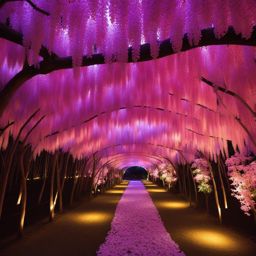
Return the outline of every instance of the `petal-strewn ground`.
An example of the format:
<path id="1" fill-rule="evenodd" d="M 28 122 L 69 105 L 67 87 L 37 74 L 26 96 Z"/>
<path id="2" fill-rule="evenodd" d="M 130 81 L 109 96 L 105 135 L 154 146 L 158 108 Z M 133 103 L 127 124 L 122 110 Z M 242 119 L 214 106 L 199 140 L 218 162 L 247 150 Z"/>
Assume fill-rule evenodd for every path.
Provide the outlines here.
<path id="1" fill-rule="evenodd" d="M 160 256 L 185 255 L 180 250 L 178 246 L 171 238 L 169 234 L 166 230 L 162 222 L 158 212 L 147 191 L 141 181 L 131 181 L 123 195 L 117 207 L 114 218 L 111 225 L 111 229 L 104 244 L 102 244 L 98 252 L 98 255 L 105 256 L 109 256 L 118 255 L 122 256 L 127 255 L 141 255 L 149 256 L 162 255 Z"/>

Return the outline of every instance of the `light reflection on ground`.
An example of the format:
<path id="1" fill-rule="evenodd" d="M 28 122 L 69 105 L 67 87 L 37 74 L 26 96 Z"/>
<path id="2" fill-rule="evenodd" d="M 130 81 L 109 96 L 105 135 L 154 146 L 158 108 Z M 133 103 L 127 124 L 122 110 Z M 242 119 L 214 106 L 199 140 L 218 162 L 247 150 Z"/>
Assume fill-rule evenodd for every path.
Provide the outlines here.
<path id="1" fill-rule="evenodd" d="M 111 214 L 110 214 L 106 212 L 101 212 L 96 211 L 92 212 L 86 212 L 73 215 L 72 218 L 73 219 L 77 222 L 81 223 L 82 224 L 94 224 L 92 225 L 99 224 L 104 222 L 108 222 L 111 218 Z"/>
<path id="2" fill-rule="evenodd" d="M 189 207 L 189 203 L 184 201 L 160 201 L 162 202 L 158 202 L 157 205 L 159 207 L 170 209 L 184 209 Z"/>
<path id="3" fill-rule="evenodd" d="M 107 194 L 123 194 L 124 190 L 115 190 L 114 189 L 106 191 Z"/>
<path id="4" fill-rule="evenodd" d="M 123 188 L 123 189 L 127 188 L 127 185 L 117 185 L 113 188 Z"/>
<path id="5" fill-rule="evenodd" d="M 107 199 L 109 200 L 105 200 L 104 203 L 111 204 L 116 204 L 120 201 L 117 199 Z"/>
<path id="6" fill-rule="evenodd" d="M 210 249 L 224 250 L 228 250 L 228 251 L 232 250 L 236 250 L 239 244 L 239 240 L 238 242 L 234 237 L 233 239 L 231 234 L 222 233 L 213 229 L 192 229 L 184 232 L 185 237 L 192 242 L 202 247 L 206 247 Z"/>
<path id="7" fill-rule="evenodd" d="M 149 189 L 151 188 L 147 189 L 148 192 L 158 193 L 162 193 L 167 191 L 164 189 L 159 189 L 161 188 L 157 189 Z"/>

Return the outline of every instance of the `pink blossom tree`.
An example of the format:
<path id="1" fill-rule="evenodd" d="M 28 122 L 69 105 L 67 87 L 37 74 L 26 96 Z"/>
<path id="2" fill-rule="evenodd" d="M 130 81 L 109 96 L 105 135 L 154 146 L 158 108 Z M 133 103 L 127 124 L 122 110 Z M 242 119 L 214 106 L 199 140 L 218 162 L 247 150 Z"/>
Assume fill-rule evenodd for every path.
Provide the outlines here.
<path id="1" fill-rule="evenodd" d="M 249 156 L 245 156 L 239 153 L 235 154 L 226 160 L 226 164 L 228 168 L 228 172 L 229 178 L 232 183 L 232 195 L 239 200 L 241 205 L 241 209 L 246 215 L 250 216 L 251 210 L 256 217 L 256 162 L 253 158 Z"/>

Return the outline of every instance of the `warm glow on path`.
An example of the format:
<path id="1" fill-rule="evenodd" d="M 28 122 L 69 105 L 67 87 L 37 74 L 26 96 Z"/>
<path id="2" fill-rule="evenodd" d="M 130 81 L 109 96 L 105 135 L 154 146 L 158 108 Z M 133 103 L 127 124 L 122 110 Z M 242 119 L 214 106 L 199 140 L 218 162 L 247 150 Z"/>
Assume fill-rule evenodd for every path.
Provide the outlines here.
<path id="1" fill-rule="evenodd" d="M 221 250 L 227 250 L 227 251 L 231 250 L 235 250 L 239 248 L 239 240 L 235 239 L 230 233 L 222 233 L 213 229 L 192 229 L 184 232 L 185 235 L 187 239 L 188 239 L 193 243 L 197 244 L 197 246 L 203 247 L 207 247 L 208 249 Z"/>
<path id="2" fill-rule="evenodd" d="M 184 201 L 162 201 L 161 203 L 161 201 L 157 203 L 157 206 L 160 207 L 170 209 L 184 209 L 189 207 L 189 203 Z"/>
<path id="3" fill-rule="evenodd" d="M 110 220 L 111 216 L 109 213 L 103 211 L 101 212 L 94 211 L 96 212 L 87 212 L 79 214 L 74 215 L 74 220 L 79 222 L 83 224 L 93 224 L 91 225 L 99 224 L 103 222 L 106 222 Z"/>
<path id="4" fill-rule="evenodd" d="M 147 189 L 148 192 L 157 193 L 162 193 L 167 191 L 164 189 L 158 188 L 156 189 Z"/>

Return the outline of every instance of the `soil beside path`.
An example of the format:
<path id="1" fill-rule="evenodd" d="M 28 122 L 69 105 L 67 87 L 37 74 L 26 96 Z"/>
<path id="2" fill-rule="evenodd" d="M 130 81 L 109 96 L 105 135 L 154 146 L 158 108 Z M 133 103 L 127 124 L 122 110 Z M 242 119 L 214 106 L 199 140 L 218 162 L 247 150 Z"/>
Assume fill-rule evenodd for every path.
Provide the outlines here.
<path id="1" fill-rule="evenodd" d="M 241 235 L 238 232 L 219 224 L 218 219 L 208 215 L 205 213 L 193 208 L 189 208 L 189 202 L 185 201 L 180 195 L 172 194 L 157 186 L 149 182 L 144 182 L 144 184 L 150 194 L 151 197 L 158 210 L 162 220 L 167 230 L 173 239 L 179 246 L 182 251 L 188 256 L 251 256 L 256 255 L 256 243 L 252 240 Z"/>
<path id="2" fill-rule="evenodd" d="M 72 255 L 77 256 L 88 256 L 95 255 L 99 247 L 104 241 L 108 231 L 110 230 L 111 222 L 114 216 L 116 207 L 123 193 L 127 186 L 127 182 L 123 182 L 122 184 L 116 186 L 102 195 L 100 195 L 90 201 L 86 200 L 80 202 L 79 206 L 62 214 L 57 216 L 52 223 L 42 225 L 38 225 L 27 229 L 22 239 L 15 241 L 9 246 L 1 250 L 0 251 L 0 256 L 33 256 L 48 256 L 55 255 L 68 256 Z"/>

